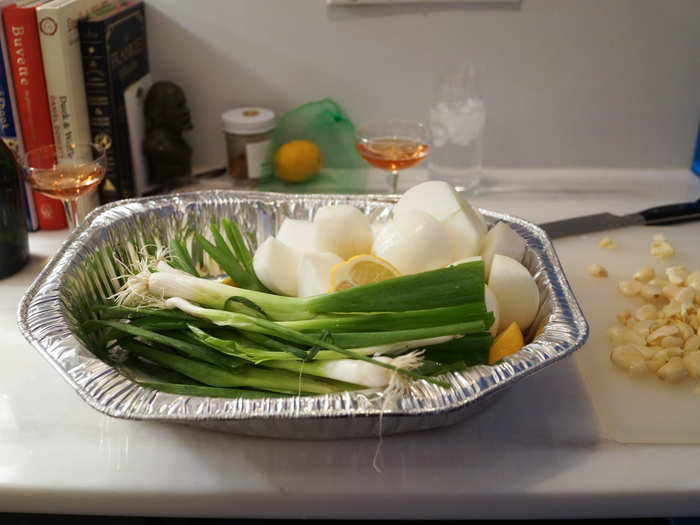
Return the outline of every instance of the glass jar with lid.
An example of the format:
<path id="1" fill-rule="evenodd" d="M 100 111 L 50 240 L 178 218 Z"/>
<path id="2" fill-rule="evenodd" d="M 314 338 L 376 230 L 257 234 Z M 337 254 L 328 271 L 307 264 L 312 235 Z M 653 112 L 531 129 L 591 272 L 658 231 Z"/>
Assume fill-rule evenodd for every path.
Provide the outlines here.
<path id="1" fill-rule="evenodd" d="M 275 127 L 275 113 L 270 109 L 258 107 L 243 107 L 225 111 L 221 116 L 226 142 L 229 174 L 236 180 L 259 179 L 262 175 L 262 166 L 266 158 L 271 137 Z"/>

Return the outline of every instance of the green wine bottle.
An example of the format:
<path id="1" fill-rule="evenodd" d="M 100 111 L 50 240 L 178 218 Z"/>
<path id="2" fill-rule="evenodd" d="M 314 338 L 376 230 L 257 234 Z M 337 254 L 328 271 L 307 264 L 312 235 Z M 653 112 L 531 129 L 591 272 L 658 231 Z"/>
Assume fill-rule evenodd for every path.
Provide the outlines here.
<path id="1" fill-rule="evenodd" d="M 25 203 L 22 190 L 23 182 L 23 174 L 15 156 L 6 144 L 4 140 L 0 139 L 0 279 L 13 274 L 21 269 L 27 261 L 29 253 Z"/>

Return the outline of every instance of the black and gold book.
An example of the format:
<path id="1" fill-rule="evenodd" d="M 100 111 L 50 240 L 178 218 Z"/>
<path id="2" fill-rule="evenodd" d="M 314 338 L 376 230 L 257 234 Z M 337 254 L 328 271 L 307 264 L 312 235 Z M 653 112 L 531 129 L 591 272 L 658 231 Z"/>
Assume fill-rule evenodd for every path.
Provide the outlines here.
<path id="1" fill-rule="evenodd" d="M 149 73 L 144 4 L 140 1 L 113 2 L 98 12 L 79 21 L 80 42 L 91 133 L 93 141 L 104 146 L 107 151 L 108 167 L 105 179 L 99 188 L 102 203 L 135 196 L 134 168 L 132 164 L 129 133 L 124 92 L 129 86 Z"/>

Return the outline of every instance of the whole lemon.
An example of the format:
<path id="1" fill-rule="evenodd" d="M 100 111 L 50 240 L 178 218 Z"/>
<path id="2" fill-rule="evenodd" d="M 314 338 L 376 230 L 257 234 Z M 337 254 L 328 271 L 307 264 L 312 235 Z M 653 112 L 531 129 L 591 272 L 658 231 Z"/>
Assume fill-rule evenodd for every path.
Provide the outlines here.
<path id="1" fill-rule="evenodd" d="M 274 157 L 274 164 L 277 177 L 283 181 L 290 183 L 296 183 L 304 181 L 311 177 L 320 171 L 322 164 L 322 157 L 321 152 L 318 146 L 312 142 L 305 140 L 295 140 L 284 144 L 279 148 Z"/>

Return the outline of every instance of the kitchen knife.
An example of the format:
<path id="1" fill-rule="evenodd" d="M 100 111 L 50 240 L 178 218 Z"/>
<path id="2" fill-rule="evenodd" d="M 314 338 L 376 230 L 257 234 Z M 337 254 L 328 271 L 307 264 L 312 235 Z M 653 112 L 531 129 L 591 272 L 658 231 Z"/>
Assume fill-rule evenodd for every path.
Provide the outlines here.
<path id="1" fill-rule="evenodd" d="M 680 203 L 650 208 L 636 213 L 625 215 L 616 215 L 608 213 L 595 214 L 540 224 L 550 238 L 558 238 L 567 236 L 613 229 L 635 225 L 667 225 L 687 222 L 700 219 L 700 198 L 694 202 Z"/>

